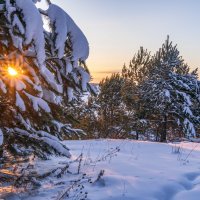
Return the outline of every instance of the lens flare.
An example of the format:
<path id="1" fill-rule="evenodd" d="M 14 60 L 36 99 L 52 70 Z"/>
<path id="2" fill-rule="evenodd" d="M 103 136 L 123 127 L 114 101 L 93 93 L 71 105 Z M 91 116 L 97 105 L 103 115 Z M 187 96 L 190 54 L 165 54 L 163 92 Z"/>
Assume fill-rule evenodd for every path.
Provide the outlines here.
<path id="1" fill-rule="evenodd" d="M 9 67 L 8 68 L 8 74 L 11 76 L 17 76 L 18 74 L 17 70 L 13 69 L 15 68 Z"/>

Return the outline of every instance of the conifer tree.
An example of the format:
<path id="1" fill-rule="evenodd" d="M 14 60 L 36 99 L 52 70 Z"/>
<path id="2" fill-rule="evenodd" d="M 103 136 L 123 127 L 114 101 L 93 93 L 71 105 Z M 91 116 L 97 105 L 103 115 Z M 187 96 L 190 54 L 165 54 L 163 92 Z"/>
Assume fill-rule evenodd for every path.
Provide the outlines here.
<path id="1" fill-rule="evenodd" d="M 140 138 L 139 137 L 139 134 L 144 134 L 147 127 L 146 113 L 145 108 L 145 104 L 143 100 L 142 102 L 141 90 L 141 86 L 146 79 L 147 79 L 151 66 L 152 58 L 149 52 L 142 47 L 141 47 L 137 53 L 134 56 L 130 62 L 129 66 L 124 65 L 123 69 L 122 70 L 122 75 L 126 81 L 125 82 L 123 89 L 123 102 L 125 103 L 127 111 L 129 114 L 129 118 L 131 123 L 129 125 L 131 129 L 136 135 L 136 139 Z"/>
<path id="2" fill-rule="evenodd" d="M 76 109 L 78 108 L 71 109 L 70 112 L 72 112 L 72 113 L 76 111 L 75 120 L 76 118 L 76 127 L 82 129 L 86 134 L 81 137 L 83 139 L 91 139 L 95 138 L 96 139 L 101 137 L 100 134 L 100 123 L 98 115 L 98 110 L 99 112 L 100 107 L 97 102 L 97 98 L 98 99 L 96 95 L 89 95 L 86 100 L 82 101 L 82 103 L 79 103 L 78 110 Z M 80 135 L 79 136 L 80 138 Z"/>
<path id="3" fill-rule="evenodd" d="M 70 157 L 69 149 L 61 143 L 62 138 L 74 133 L 78 134 L 82 132 L 72 128 L 66 116 L 65 109 L 69 102 L 74 100 L 84 91 L 92 90 L 89 84 L 90 76 L 85 61 L 89 54 L 89 48 L 87 39 L 79 28 L 71 18 L 64 10 L 48 1 L 50 7 L 45 11 L 37 8 L 35 4 L 38 1 L 26 0 L 7 0 L 1 1 L 0 8 L 0 102 L 1 112 L 0 119 L 1 123 L 0 138 L 0 148 L 3 149 L 5 154 L 9 153 L 12 155 L 28 155 L 33 153 L 41 157 L 45 158 L 47 154 L 55 153 Z M 43 29 L 42 14 L 48 19 L 50 24 L 50 33 Z"/>
<path id="4" fill-rule="evenodd" d="M 124 85 L 124 78 L 119 74 L 112 74 L 112 76 L 106 78 L 101 81 L 99 85 L 100 87 L 100 93 L 99 93 L 97 102 L 100 107 L 99 112 L 99 116 L 101 131 L 101 137 L 120 138 L 122 138 L 126 136 L 127 132 L 125 129 L 128 127 L 126 123 L 127 123 L 127 116 L 124 103 L 123 102 L 122 90 Z"/>
<path id="5" fill-rule="evenodd" d="M 141 48 L 131 61 L 128 67 L 124 66 L 122 70 L 122 76 L 127 80 L 123 91 L 124 102 L 129 110 L 133 110 L 132 121 L 132 129 L 137 133 L 143 131 L 153 132 L 157 135 L 155 140 L 166 141 L 170 137 L 195 136 L 199 125 L 198 109 L 199 101 L 199 83 L 197 73 L 197 69 L 191 72 L 190 67 L 186 64 L 180 55 L 176 45 L 174 46 L 168 37 L 166 41 L 155 55 L 151 56 L 149 52 Z"/>
<path id="6" fill-rule="evenodd" d="M 149 52 L 142 47 L 140 47 L 139 51 L 136 53 L 130 62 L 128 68 L 125 64 L 122 70 L 122 76 L 127 79 L 132 81 L 134 84 L 138 85 L 145 80 L 145 79 L 148 75 L 148 71 L 150 70 L 151 57 L 150 52 Z"/>
<path id="7" fill-rule="evenodd" d="M 167 138 L 168 132 L 170 129 L 175 131 L 175 129 L 182 133 L 182 134 L 178 136 L 196 136 L 196 129 L 199 122 L 199 117 L 195 114 L 194 105 L 199 105 L 199 82 L 196 75 L 196 70 L 190 73 L 190 68 L 184 62 L 178 51 L 177 46 L 173 46 L 172 42 L 170 42 L 168 37 L 166 41 L 163 45 L 161 49 L 157 52 L 153 59 L 151 66 L 151 70 L 149 72 L 148 77 L 141 86 L 142 90 L 142 99 L 146 105 L 145 108 L 147 114 L 150 121 L 159 124 L 160 130 L 160 141 L 165 142 Z"/>

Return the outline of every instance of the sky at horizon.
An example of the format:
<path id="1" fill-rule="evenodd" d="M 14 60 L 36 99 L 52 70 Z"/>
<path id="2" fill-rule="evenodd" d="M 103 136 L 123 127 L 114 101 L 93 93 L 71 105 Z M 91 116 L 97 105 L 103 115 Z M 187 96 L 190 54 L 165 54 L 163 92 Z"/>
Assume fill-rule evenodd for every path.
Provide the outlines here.
<path id="1" fill-rule="evenodd" d="M 93 82 L 98 82 L 104 77 L 116 72 L 120 72 L 124 63 L 128 63 L 141 46 L 147 49 L 153 53 L 160 48 L 167 37 L 167 35 L 170 35 L 170 39 L 176 44 L 177 44 L 181 54 L 187 63 L 193 68 L 197 68 L 200 64 L 200 0 L 166 0 L 168 1 L 160 0 L 83 0 L 52 0 L 52 2 L 60 6 L 71 16 L 87 37 L 90 45 L 90 55 L 87 61 L 87 64 L 93 77 Z"/>

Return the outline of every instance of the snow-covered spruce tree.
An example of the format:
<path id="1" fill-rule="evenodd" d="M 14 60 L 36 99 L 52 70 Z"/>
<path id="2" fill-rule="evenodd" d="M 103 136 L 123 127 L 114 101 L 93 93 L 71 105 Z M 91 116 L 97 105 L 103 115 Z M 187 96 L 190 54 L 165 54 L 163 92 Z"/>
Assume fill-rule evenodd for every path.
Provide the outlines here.
<path id="1" fill-rule="evenodd" d="M 44 158 L 49 154 L 54 153 L 70 157 L 69 149 L 61 143 L 62 138 L 70 134 L 81 134 L 82 130 L 73 129 L 69 123 L 65 111 L 67 104 L 75 99 L 78 94 L 91 89 L 89 84 L 90 76 L 85 63 L 89 53 L 89 49 L 87 40 L 82 32 L 66 12 L 56 5 L 50 3 L 48 10 L 44 11 L 37 8 L 35 4 L 38 1 L 32 0 L 6 0 L 0 2 L 0 102 L 1 111 L 0 120 L 0 148 L 3 155 L 24 155 L 35 154 Z M 50 31 L 48 32 L 43 29 L 42 15 L 46 17 L 50 24 Z"/>
<path id="2" fill-rule="evenodd" d="M 158 132 L 161 142 L 165 142 L 167 138 L 171 135 L 173 137 L 178 136 L 176 137 L 186 136 L 188 137 L 196 135 L 196 128 L 198 127 L 200 120 L 199 122 L 198 108 L 200 104 L 200 84 L 197 78 L 196 70 L 190 73 L 190 69 L 188 65 L 185 64 L 176 46 L 173 46 L 172 42 L 170 42 L 168 37 L 166 41 L 161 48 L 156 54 L 153 58 L 151 70 L 149 72 L 148 77 L 141 86 L 142 96 L 142 100 L 144 101 L 145 109 L 148 118 L 153 124 L 157 124 L 159 128 Z"/>

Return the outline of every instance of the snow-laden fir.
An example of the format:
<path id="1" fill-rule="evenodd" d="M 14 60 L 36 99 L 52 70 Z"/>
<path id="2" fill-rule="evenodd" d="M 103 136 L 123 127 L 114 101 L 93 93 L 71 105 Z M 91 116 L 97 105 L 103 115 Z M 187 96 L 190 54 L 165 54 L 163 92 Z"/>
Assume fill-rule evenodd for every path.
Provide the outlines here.
<path id="1" fill-rule="evenodd" d="M 45 158 L 49 154 L 54 153 L 69 156 L 70 154 L 67 149 L 60 142 L 63 138 L 72 137 L 73 134 L 77 137 L 84 132 L 79 129 L 73 129 L 70 124 L 72 119 L 68 119 L 66 110 L 70 107 L 69 102 L 78 101 L 79 96 L 84 92 L 94 91 L 89 82 L 91 78 L 86 65 L 86 60 L 89 54 L 89 44 L 84 34 L 68 14 L 58 6 L 50 3 L 47 10 L 40 9 L 35 5 L 39 1 L 25 0 L 7 0 L 1 4 L 1 8 L 0 55 L 0 94 L 4 107 L 2 111 L 4 118 L 1 125 L 2 131 L 1 135 L 4 135 L 4 143 L 10 144 L 5 147 L 5 151 L 9 151 L 10 154 L 28 155 L 34 153 L 41 157 Z M 49 31 L 46 31 L 43 26 L 43 20 L 49 20 Z M 8 70 L 10 67 L 17 72 L 13 76 L 9 75 Z M 60 128 L 56 128 L 54 121 L 64 125 Z M 52 136 L 60 139 L 55 141 L 49 136 Z M 37 133 L 44 132 L 46 136 Z"/>

